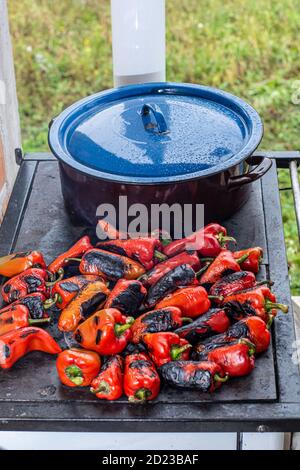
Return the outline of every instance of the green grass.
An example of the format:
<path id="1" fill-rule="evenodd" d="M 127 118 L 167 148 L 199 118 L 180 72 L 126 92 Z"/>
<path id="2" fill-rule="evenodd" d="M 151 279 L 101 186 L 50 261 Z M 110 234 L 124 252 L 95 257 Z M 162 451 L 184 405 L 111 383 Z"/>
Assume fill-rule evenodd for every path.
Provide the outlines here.
<path id="1" fill-rule="evenodd" d="M 300 78 L 299 45 L 300 15 L 299 0 L 226 0 L 167 0 L 167 76 L 170 81 L 194 82 L 220 87 L 244 98 L 256 107 L 264 120 L 265 132 L 262 149 L 300 149 L 300 106 L 292 103 L 295 81 Z M 24 150 L 28 151 L 47 150 L 47 123 L 66 106 L 81 97 L 112 86 L 110 19 L 109 0 L 8 0 L 13 38 Z M 283 214 L 293 291 L 299 294 L 300 280 L 300 258 L 291 196 L 288 191 L 282 193 Z M 280 174 L 280 184 L 284 187 L 288 185 L 288 175 L 283 170 Z"/>

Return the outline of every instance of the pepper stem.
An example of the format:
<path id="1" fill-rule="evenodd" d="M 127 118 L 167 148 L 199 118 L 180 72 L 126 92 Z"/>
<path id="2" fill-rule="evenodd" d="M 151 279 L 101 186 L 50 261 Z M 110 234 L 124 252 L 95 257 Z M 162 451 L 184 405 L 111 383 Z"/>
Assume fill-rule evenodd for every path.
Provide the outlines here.
<path id="1" fill-rule="evenodd" d="M 208 263 L 207 265 L 206 265 L 199 270 L 199 271 L 195 273 L 195 275 L 197 279 L 201 277 L 204 272 L 208 269 L 209 265 Z"/>
<path id="2" fill-rule="evenodd" d="M 142 389 L 138 389 L 135 393 L 134 396 L 130 396 L 129 399 L 130 402 L 135 402 L 135 403 L 139 402 L 140 403 L 144 403 L 151 395 L 152 394 L 150 390 L 146 388 L 140 388 Z"/>
<path id="3" fill-rule="evenodd" d="M 224 299 L 224 297 L 222 296 L 208 295 L 208 298 L 211 300 L 216 300 L 223 301 Z"/>
<path id="4" fill-rule="evenodd" d="M 64 275 L 64 270 L 65 269 L 61 268 L 57 271 L 58 277 L 52 281 L 46 282 L 46 286 L 49 287 L 53 286 L 54 285 L 58 282 L 63 279 Z"/>
<path id="5" fill-rule="evenodd" d="M 227 374 L 223 377 L 222 377 L 218 374 L 216 373 L 213 378 L 214 378 L 214 381 L 224 383 L 228 381 L 229 377 L 230 376 L 226 373 Z"/>
<path id="6" fill-rule="evenodd" d="M 165 261 L 168 257 L 164 254 L 161 252 L 157 250 L 155 250 L 154 253 L 154 258 L 158 259 L 160 261 Z"/>
<path id="7" fill-rule="evenodd" d="M 267 329 L 270 329 L 273 323 L 274 319 L 274 315 L 269 314 L 268 319 L 267 326 L 266 324 Z"/>
<path id="8" fill-rule="evenodd" d="M 202 258 L 200 259 L 202 263 L 203 262 L 209 262 L 209 263 L 213 261 L 214 261 L 215 258 L 211 257 L 205 257 L 207 258 Z"/>
<path id="9" fill-rule="evenodd" d="M 74 365 L 72 366 L 70 366 L 65 369 L 65 372 L 67 376 L 75 385 L 79 386 L 83 383 L 84 379 L 83 376 L 82 371 L 78 366 Z"/>
<path id="10" fill-rule="evenodd" d="M 239 258 L 235 260 L 238 264 L 242 264 L 249 256 L 249 254 L 247 253 L 245 254 Z"/>
<path id="11" fill-rule="evenodd" d="M 43 304 L 45 310 L 47 310 L 54 306 L 59 300 L 59 294 L 55 294 L 53 298 L 50 298 L 46 300 Z"/>
<path id="12" fill-rule="evenodd" d="M 267 299 L 265 301 L 265 307 L 267 311 L 274 309 L 278 309 L 282 311 L 283 313 L 287 314 L 289 310 L 288 306 L 285 304 L 280 303 L 276 303 L 272 302 Z"/>
<path id="13" fill-rule="evenodd" d="M 228 242 L 234 242 L 232 243 L 237 244 L 237 242 L 235 238 L 233 237 L 224 235 L 223 232 L 221 232 L 217 235 L 216 239 L 217 238 L 219 242 L 222 247 Z"/>
<path id="14" fill-rule="evenodd" d="M 129 329 L 134 321 L 135 320 L 131 317 L 128 317 L 125 324 L 115 324 L 114 329 L 115 333 L 117 337 L 121 336 L 125 331 Z"/>
<path id="15" fill-rule="evenodd" d="M 28 323 L 31 327 L 31 325 L 36 325 L 49 323 L 51 322 L 51 318 L 49 316 L 48 318 L 34 319 L 30 319 L 29 318 Z"/>
<path id="16" fill-rule="evenodd" d="M 175 345 L 172 346 L 170 352 L 171 359 L 176 361 L 177 360 L 181 358 L 183 353 L 188 349 L 192 347 L 190 344 L 186 344 L 185 346 L 179 347 Z"/>
<path id="17" fill-rule="evenodd" d="M 193 319 L 188 317 L 182 317 L 181 319 L 183 323 L 192 323 L 193 321 Z"/>
<path id="18" fill-rule="evenodd" d="M 63 261 L 65 262 L 69 262 L 72 261 L 77 262 L 81 262 L 81 258 L 76 258 L 70 257 L 72 258 L 67 258 Z"/>
<path id="19" fill-rule="evenodd" d="M 248 354 L 250 357 L 254 355 L 256 351 L 255 345 L 247 339 L 245 338 L 241 338 L 243 339 L 240 339 L 239 343 L 247 345 L 249 347 Z"/>
<path id="20" fill-rule="evenodd" d="M 111 390 L 110 386 L 107 381 L 101 380 L 103 381 L 100 381 L 99 385 L 96 389 L 92 387 L 91 386 L 90 390 L 93 394 L 102 393 L 106 395 L 108 395 L 109 394 Z"/>

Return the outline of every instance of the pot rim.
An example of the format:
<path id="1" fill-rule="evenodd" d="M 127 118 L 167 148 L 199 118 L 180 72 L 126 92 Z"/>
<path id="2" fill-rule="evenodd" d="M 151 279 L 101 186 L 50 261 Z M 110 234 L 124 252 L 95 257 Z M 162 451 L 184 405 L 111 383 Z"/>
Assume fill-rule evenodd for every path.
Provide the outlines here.
<path id="1" fill-rule="evenodd" d="M 184 83 L 164 82 L 152 82 L 148 83 L 135 85 L 129 85 L 117 88 L 108 89 L 81 99 L 65 109 L 60 115 L 53 119 L 49 125 L 48 142 L 50 149 L 56 158 L 61 162 L 84 175 L 93 177 L 97 179 L 118 183 L 134 185 L 159 185 L 175 183 L 182 183 L 216 175 L 236 166 L 248 158 L 258 148 L 263 136 L 263 124 L 259 115 L 255 109 L 249 104 L 240 98 L 232 94 L 216 88 L 200 85 Z M 149 177 L 126 176 L 117 174 L 113 174 L 98 170 L 85 165 L 75 160 L 64 148 L 57 137 L 61 127 L 70 115 L 82 105 L 87 105 L 96 99 L 101 98 L 112 98 L 112 102 L 116 99 L 120 99 L 120 95 L 132 92 L 135 89 L 137 93 L 147 89 L 161 89 L 192 90 L 215 94 L 219 96 L 223 100 L 230 102 L 231 106 L 236 107 L 245 114 L 251 126 L 251 134 L 249 139 L 245 146 L 233 157 L 226 162 L 222 164 L 222 168 L 215 167 L 190 173 L 171 176 Z"/>

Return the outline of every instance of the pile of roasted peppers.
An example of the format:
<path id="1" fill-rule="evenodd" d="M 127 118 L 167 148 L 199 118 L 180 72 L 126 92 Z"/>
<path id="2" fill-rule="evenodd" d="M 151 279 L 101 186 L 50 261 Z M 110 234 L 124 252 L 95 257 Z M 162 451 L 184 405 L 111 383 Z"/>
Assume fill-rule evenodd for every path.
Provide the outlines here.
<path id="1" fill-rule="evenodd" d="M 0 259 L 0 275 L 5 279 L 1 289 L 3 304 L 0 313 L 0 368 L 8 369 L 25 354 L 36 350 L 57 355 L 56 368 L 62 384 L 69 387 L 90 387 L 90 391 L 99 399 L 118 400 L 124 393 L 132 403 L 143 402 L 157 398 L 162 382 L 174 388 L 212 392 L 233 377 L 240 377 L 251 373 L 255 365 L 255 358 L 269 348 L 271 324 L 278 310 L 287 313 L 288 306 L 278 303 L 270 288 L 272 282 L 256 280 L 264 252 L 258 247 L 231 252 L 227 245 L 236 242 L 221 225 L 213 223 L 187 238 L 173 241 L 166 234 L 158 232 L 136 240 L 124 236 L 108 225 L 100 222 L 109 239 L 93 247 L 88 236 L 84 236 L 68 250 L 60 255 L 47 266 L 41 253 L 36 251 L 11 254 Z M 55 322 L 59 311 L 58 329 L 73 336 L 74 347 L 62 350 L 50 334 L 41 327 Z M 77 268 L 71 277 L 66 274 L 70 263 Z"/>

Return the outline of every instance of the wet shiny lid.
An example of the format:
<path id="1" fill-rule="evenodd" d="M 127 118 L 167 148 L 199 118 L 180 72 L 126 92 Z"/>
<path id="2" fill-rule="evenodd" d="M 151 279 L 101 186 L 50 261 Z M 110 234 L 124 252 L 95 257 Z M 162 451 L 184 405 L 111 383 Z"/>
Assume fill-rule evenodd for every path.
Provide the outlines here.
<path id="1" fill-rule="evenodd" d="M 262 123 L 256 111 L 241 99 L 216 89 L 196 85 L 167 83 L 150 83 L 139 85 L 133 85 L 99 93 L 84 99 L 68 108 L 54 120 L 49 132 L 49 145 L 54 154 L 61 160 L 82 172 L 102 178 L 133 183 L 159 183 L 197 178 L 220 172 L 244 160 L 255 150 L 261 139 L 263 131 Z"/>

